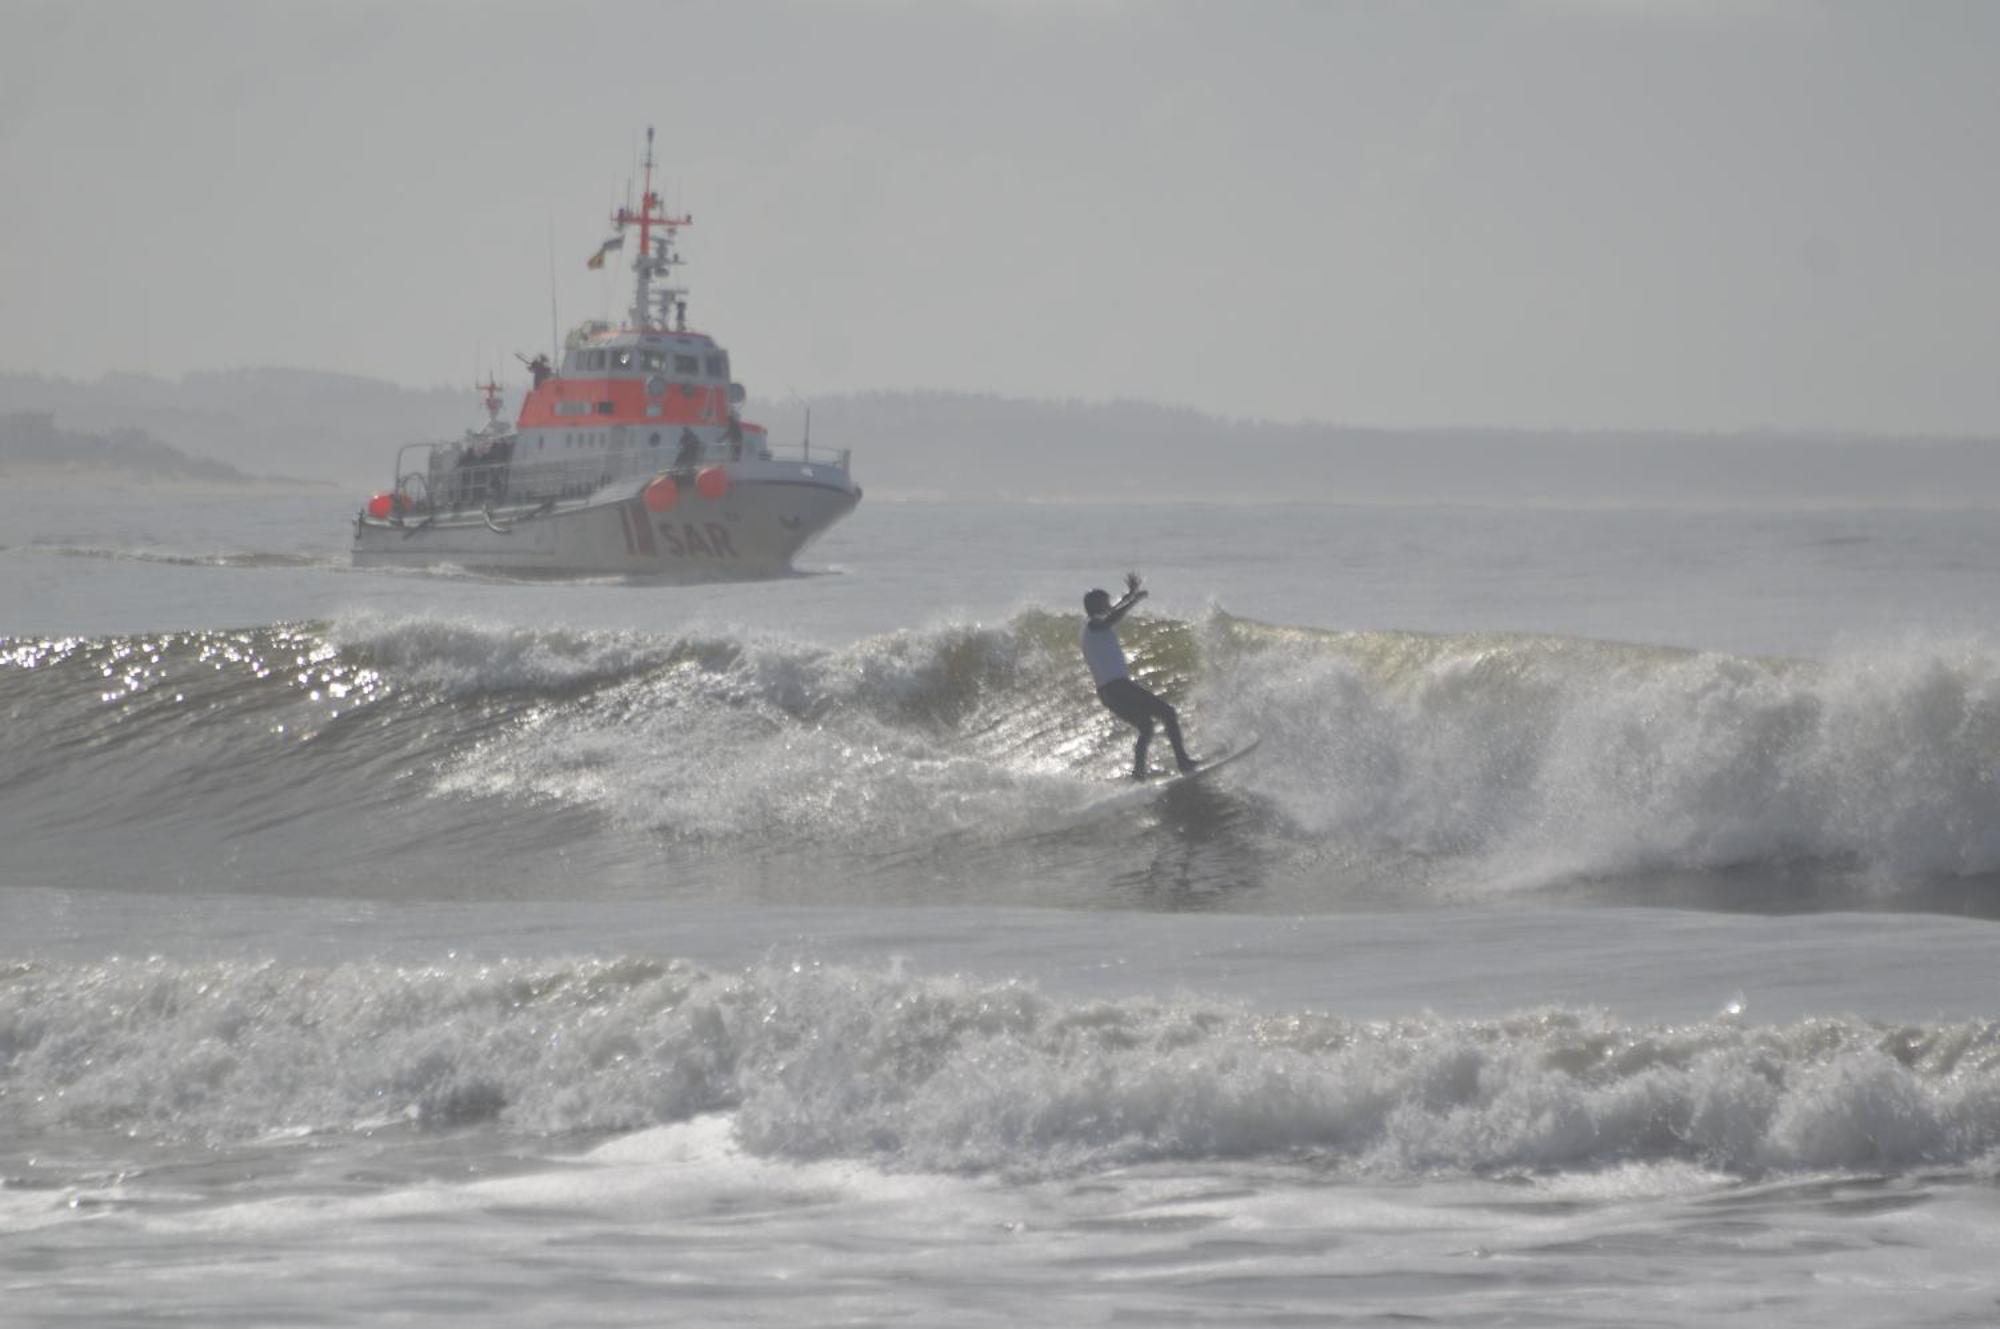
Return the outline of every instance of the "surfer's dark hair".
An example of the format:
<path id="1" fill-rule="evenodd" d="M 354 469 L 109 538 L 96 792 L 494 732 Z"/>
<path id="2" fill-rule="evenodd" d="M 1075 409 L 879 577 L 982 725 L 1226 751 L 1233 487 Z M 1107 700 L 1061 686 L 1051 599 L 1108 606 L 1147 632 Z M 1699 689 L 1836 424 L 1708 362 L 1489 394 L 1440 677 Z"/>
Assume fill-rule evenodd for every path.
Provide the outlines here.
<path id="1" fill-rule="evenodd" d="M 1108 608 L 1112 602 L 1110 594 L 1102 588 L 1094 588 L 1086 593 L 1083 600 L 1084 607 L 1087 613 L 1096 613 L 1103 609 Z"/>

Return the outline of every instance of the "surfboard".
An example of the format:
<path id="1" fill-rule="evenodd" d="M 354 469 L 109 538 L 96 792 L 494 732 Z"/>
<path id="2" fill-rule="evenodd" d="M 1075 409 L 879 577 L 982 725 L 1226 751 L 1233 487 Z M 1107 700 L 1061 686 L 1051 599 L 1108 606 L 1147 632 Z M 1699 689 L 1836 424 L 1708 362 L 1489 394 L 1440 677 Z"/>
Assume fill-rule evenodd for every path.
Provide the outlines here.
<path id="1" fill-rule="evenodd" d="M 1218 770 L 1251 754 L 1262 743 L 1261 735 L 1253 734 L 1239 744 L 1224 751 L 1221 755 L 1200 760 L 1192 770 L 1184 772 L 1177 771 L 1150 782 L 1155 788 L 1182 782 L 1199 780 Z"/>
<path id="2" fill-rule="evenodd" d="M 1102 791 L 1089 799 L 1070 816 L 1059 820 L 1047 833 L 1054 835 L 1067 835 L 1114 811 L 1128 811 L 1191 783 L 1199 782 L 1209 775 L 1250 755 L 1261 743 L 1261 735 L 1252 735 L 1215 756 L 1200 762 L 1192 772 L 1176 772 L 1142 781 L 1131 780 L 1129 776 L 1103 782 L 1099 787 Z"/>
<path id="3" fill-rule="evenodd" d="M 1185 783 L 1199 780 L 1251 754 L 1261 744 L 1261 736 L 1253 734 L 1217 756 L 1200 760 L 1192 771 L 1170 771 L 1139 782 L 1123 776 L 1115 782 L 1117 787 L 1108 797 L 1115 798 L 1142 795 Z"/>

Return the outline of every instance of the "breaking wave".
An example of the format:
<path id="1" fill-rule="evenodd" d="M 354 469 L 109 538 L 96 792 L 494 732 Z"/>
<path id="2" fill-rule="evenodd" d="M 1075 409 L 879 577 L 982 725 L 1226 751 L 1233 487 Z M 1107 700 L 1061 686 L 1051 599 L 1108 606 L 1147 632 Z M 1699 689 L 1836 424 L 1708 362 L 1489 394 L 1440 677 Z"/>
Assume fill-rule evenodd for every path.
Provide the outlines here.
<path id="1" fill-rule="evenodd" d="M 581 853 L 604 874 L 658 884 L 663 860 L 685 881 L 722 864 L 793 853 L 824 867 L 845 855 L 879 883 L 914 861 L 892 893 L 920 897 L 947 874 L 1041 879 L 1082 858 L 1101 871 L 1162 838 L 1127 824 L 1162 825 L 1210 879 L 1448 876 L 1476 887 L 1807 864 L 1865 876 L 1890 892 L 1909 880 L 1982 878 L 2000 871 L 2000 652 L 1976 643 L 1927 642 L 1809 664 L 1550 637 L 1329 632 L 1275 627 L 1214 612 L 1200 622 L 1138 621 L 1125 636 L 1141 679 L 1180 705 L 1196 750 L 1261 732 L 1265 747 L 1232 775 L 1107 820 L 1095 814 L 1116 788 L 1130 734 L 1097 705 L 1080 670 L 1072 617 L 1028 610 L 1007 623 L 942 625 L 833 648 L 744 633 L 683 637 L 500 628 L 474 622 L 385 618 L 122 638 L 0 641 L 0 703 L 11 720 L 0 819 L 25 882 L 95 884 L 138 838 L 196 883 L 220 846 L 268 878 L 281 860 L 347 861 L 398 888 L 459 869 L 466 883 L 491 882 L 532 854 Z"/>
<path id="2" fill-rule="evenodd" d="M 299 969 L 271 963 L 109 962 L 66 966 L 16 965 L 0 974 L 0 1098 L 16 1126 L 217 1142 L 268 1135 L 481 1125 L 543 1135 L 628 1130 L 726 1112 L 744 1149 L 779 1159 L 859 1158 L 896 1168 L 1054 1176 L 1157 1160 L 1276 1159 L 1380 1176 L 1588 1169 L 1674 1159 L 1734 1173 L 1986 1166 L 2000 1144 L 2000 1024 L 1892 1025 L 1841 1017 L 1758 1028 L 1726 1018 L 1669 1027 L 1622 1024 L 1606 1014 L 1549 1009 L 1478 1021 L 1423 1016 L 1367 1023 L 1309 1011 L 1273 1015 L 1197 998 L 1062 1002 L 1026 987 L 781 961 L 729 975 L 672 962 L 630 959 Z"/>

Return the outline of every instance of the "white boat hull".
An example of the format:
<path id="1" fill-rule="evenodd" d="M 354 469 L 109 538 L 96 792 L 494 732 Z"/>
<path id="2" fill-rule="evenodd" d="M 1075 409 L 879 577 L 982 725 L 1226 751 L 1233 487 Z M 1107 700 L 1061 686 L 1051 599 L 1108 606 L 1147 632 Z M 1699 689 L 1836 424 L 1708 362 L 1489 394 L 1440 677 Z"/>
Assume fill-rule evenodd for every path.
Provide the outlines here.
<path id="1" fill-rule="evenodd" d="M 759 578 L 787 574 L 798 551 L 855 507 L 861 495 L 841 470 L 791 475 L 797 468 L 772 466 L 773 475 L 737 475 L 721 498 L 708 499 L 688 485 L 672 506 L 656 513 L 645 504 L 643 482 L 624 481 L 584 498 L 521 506 L 379 518 L 365 513 L 357 519 L 353 559 L 355 566 L 453 567 L 518 576 L 628 576 L 680 581 Z"/>

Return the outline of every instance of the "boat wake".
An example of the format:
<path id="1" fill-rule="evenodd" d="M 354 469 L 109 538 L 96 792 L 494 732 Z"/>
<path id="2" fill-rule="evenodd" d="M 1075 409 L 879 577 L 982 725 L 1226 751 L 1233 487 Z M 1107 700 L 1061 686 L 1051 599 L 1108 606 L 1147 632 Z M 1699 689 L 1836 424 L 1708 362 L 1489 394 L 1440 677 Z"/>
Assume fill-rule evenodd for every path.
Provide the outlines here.
<path id="1" fill-rule="evenodd" d="M 61 557 L 140 563 L 178 567 L 241 569 L 309 569 L 336 570 L 348 568 L 350 560 L 344 555 L 245 551 L 202 553 L 161 551 L 152 549 L 65 545 L 37 545 L 39 551 Z"/>

